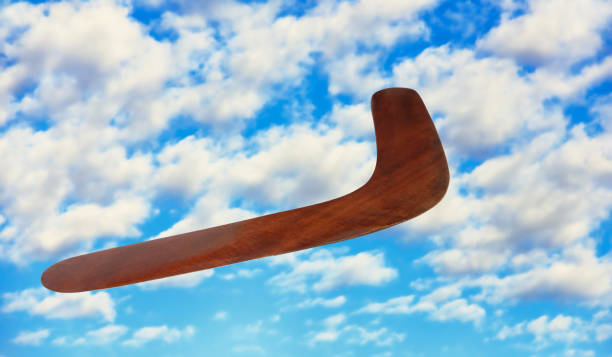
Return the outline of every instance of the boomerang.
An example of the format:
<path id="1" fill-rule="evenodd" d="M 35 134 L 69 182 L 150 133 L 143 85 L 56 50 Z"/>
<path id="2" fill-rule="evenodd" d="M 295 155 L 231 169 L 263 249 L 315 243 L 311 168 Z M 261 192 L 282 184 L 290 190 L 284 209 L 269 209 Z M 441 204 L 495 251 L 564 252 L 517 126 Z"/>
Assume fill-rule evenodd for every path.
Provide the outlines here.
<path id="1" fill-rule="evenodd" d="M 449 181 L 449 172 L 444 152 L 434 125 L 421 98 L 414 90 L 403 88 L 387 88 L 372 95 L 371 108 L 374 121 L 377 150 L 377 159 L 374 172 L 365 185 L 344 196 L 317 204 L 196 231 L 76 256 L 59 262 L 48 268 L 41 276 L 42 284 L 49 289 L 59 292 L 78 292 L 109 288 L 152 280 L 305 249 L 358 237 L 390 227 L 419 215 L 437 204 L 445 194 Z"/>

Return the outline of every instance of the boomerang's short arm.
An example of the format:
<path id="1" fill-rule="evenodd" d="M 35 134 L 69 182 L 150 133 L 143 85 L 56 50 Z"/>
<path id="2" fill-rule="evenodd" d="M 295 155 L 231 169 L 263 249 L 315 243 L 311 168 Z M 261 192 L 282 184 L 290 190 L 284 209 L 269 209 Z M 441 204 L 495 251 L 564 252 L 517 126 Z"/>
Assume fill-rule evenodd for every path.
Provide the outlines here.
<path id="1" fill-rule="evenodd" d="M 336 242 L 360 236 L 386 228 L 417 216 L 435 205 L 445 194 L 449 179 L 449 173 L 443 149 L 432 121 L 419 95 L 413 90 L 401 88 L 390 88 L 375 93 L 371 100 L 377 141 L 377 162 L 373 175 L 365 185 L 351 193 L 336 199 L 309 206 L 197 231 L 96 252 L 67 259 L 48 268 L 42 275 L 42 283 L 49 289 L 61 292 L 76 292 L 108 288 L 151 280 L 299 250 Z"/>

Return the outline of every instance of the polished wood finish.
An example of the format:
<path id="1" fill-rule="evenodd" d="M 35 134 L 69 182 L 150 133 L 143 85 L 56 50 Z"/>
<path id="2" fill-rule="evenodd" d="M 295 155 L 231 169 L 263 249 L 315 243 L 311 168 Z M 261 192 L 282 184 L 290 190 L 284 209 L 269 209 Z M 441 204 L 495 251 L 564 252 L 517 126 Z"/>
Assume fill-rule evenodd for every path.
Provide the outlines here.
<path id="1" fill-rule="evenodd" d="M 413 90 L 402 88 L 388 88 L 375 93 L 371 102 L 377 141 L 377 162 L 372 176 L 366 184 L 353 192 L 339 198 L 313 205 L 183 234 L 100 251 L 63 260 L 48 268 L 42 275 L 43 286 L 59 292 L 76 292 L 109 288 L 222 266 L 248 260 L 291 252 L 350 239 L 384 229 L 412 218 L 428 210 L 441 200 L 447 190 L 449 173 L 444 152 L 433 123 L 419 95 Z"/>

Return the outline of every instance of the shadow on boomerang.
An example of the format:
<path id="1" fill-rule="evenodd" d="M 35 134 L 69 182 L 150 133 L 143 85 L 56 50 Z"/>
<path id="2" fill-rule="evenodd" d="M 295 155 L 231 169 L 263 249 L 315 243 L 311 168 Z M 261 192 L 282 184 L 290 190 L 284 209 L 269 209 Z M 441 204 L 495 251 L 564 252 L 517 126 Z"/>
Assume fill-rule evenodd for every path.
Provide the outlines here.
<path id="1" fill-rule="evenodd" d="M 42 275 L 42 284 L 49 289 L 60 292 L 77 292 L 108 288 L 172 276 L 268 256 L 281 254 L 341 241 L 371 233 L 408 220 L 428 210 L 441 200 L 448 187 L 449 173 L 444 151 L 432 121 L 421 98 L 414 90 L 403 88 L 388 88 L 374 94 L 371 103 L 377 142 L 377 162 L 372 176 L 366 184 L 349 194 L 326 202 L 215 227 L 73 257 L 59 262 L 48 268 Z"/>

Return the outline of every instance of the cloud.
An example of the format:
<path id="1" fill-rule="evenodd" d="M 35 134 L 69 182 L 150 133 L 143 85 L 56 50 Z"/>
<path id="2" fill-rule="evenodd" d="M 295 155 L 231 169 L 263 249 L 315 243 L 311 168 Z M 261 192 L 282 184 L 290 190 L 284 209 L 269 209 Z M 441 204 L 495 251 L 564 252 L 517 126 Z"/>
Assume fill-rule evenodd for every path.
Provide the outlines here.
<path id="1" fill-rule="evenodd" d="M 28 314 L 42 316 L 48 319 L 65 319 L 101 317 L 104 321 L 114 321 L 116 314 L 114 302 L 111 297 L 107 292 L 87 292 L 67 294 L 49 293 L 45 288 L 32 288 L 19 291 L 2 294 L 5 302 L 1 310 L 6 313 L 18 311 L 26 311 Z"/>
<path id="2" fill-rule="evenodd" d="M 284 290 L 292 290 L 303 292 L 309 290 L 309 282 L 312 282 L 310 288 L 317 292 L 329 291 L 342 286 L 363 285 L 369 285 L 378 286 L 397 278 L 397 271 L 393 268 L 385 266 L 384 254 L 380 252 L 362 252 L 355 255 L 336 257 L 327 249 L 318 249 L 311 252 L 307 259 L 293 261 L 282 258 L 271 258 L 271 263 L 286 264 L 292 269 L 288 272 L 282 272 L 271 278 L 269 282 Z"/>
<path id="3" fill-rule="evenodd" d="M 441 321 L 456 320 L 464 322 L 472 322 L 477 325 L 481 323 L 487 313 L 482 307 L 476 304 L 470 304 L 464 299 L 457 299 L 452 301 L 451 301 L 444 304 L 432 312 L 431 317 L 435 320 Z"/>
<path id="4" fill-rule="evenodd" d="M 56 121 L 75 118 L 81 115 L 108 124 L 114 116 L 121 123 L 144 133 L 163 127 L 168 118 L 160 117 L 158 112 L 167 113 L 159 103 L 149 106 L 153 96 L 159 95 L 164 82 L 171 72 L 170 47 L 167 43 L 158 42 L 146 34 L 143 26 L 128 16 L 129 9 L 117 3 L 105 1 L 84 2 L 43 4 L 29 7 L 30 15 L 21 19 L 5 22 L 4 31 L 15 35 L 5 53 L 9 59 L 19 59 L 18 63 L 10 67 L 16 78 L 12 81 L 22 85 L 29 83 L 34 84 L 34 90 L 23 97 L 18 104 L 18 110 L 25 114 L 36 115 L 46 114 Z M 3 15 L 10 19 L 21 15 L 25 11 L 21 5 L 13 5 L 2 10 Z M 134 121 L 121 121 L 119 110 L 127 110 Z"/>
<path id="5" fill-rule="evenodd" d="M 232 280 L 236 278 L 241 278 L 250 279 L 255 277 L 261 273 L 263 269 L 259 269 L 258 268 L 254 269 L 239 269 L 237 272 L 233 273 L 228 273 L 221 276 L 223 279 L 228 280 Z"/>
<path id="6" fill-rule="evenodd" d="M 447 249 L 443 251 L 436 251 L 428 254 L 422 259 L 435 267 L 436 271 L 446 275 L 452 275 L 454 274 L 463 275 L 471 273 L 488 272 L 497 269 L 505 264 L 509 256 L 508 252 L 492 252 L 491 250 L 465 249 Z"/>
<path id="7" fill-rule="evenodd" d="M 401 61 L 393 65 L 393 82 L 399 86 L 417 88 L 434 118 L 449 156 L 470 157 L 481 158 L 497 146 L 545 131 L 561 131 L 564 125 L 559 108 L 544 106 L 543 101 L 551 94 L 539 90 L 533 85 L 528 77 L 520 74 L 520 67 L 509 60 L 491 57 L 477 57 L 474 51 L 467 49 L 454 49 L 448 46 L 427 48 L 414 58 Z M 496 82 L 495 86 L 490 85 L 491 81 Z"/>
<path id="8" fill-rule="evenodd" d="M 21 331 L 12 341 L 13 343 L 23 345 L 32 345 L 36 346 L 40 345 L 43 341 L 49 337 L 50 333 L 50 329 L 41 329 L 34 331 Z"/>
<path id="9" fill-rule="evenodd" d="M 341 324 L 346 321 L 346 317 L 343 313 L 339 313 L 339 314 L 332 315 L 324 319 L 323 323 L 326 327 L 331 328 L 335 327 Z"/>
<path id="10" fill-rule="evenodd" d="M 371 303 L 358 310 L 358 313 L 381 313 L 390 314 L 403 313 L 407 313 L 411 312 L 412 308 L 411 302 L 412 303 L 414 299 L 413 295 L 392 298 L 385 302 L 381 303 Z"/>
<path id="11" fill-rule="evenodd" d="M 388 329 L 383 327 L 376 330 L 369 330 L 366 328 L 356 325 L 349 325 L 344 330 L 344 332 L 349 334 L 347 342 L 360 345 L 364 345 L 369 343 L 373 343 L 377 346 L 390 346 L 394 344 L 402 342 L 405 338 L 406 334 L 391 331 Z"/>
<path id="12" fill-rule="evenodd" d="M 214 269 L 208 269 L 169 277 L 160 279 L 153 280 L 137 284 L 142 290 L 156 290 L 162 288 L 192 288 L 200 284 L 204 280 L 214 276 Z"/>
<path id="13" fill-rule="evenodd" d="M 219 311 L 215 313 L 213 317 L 213 320 L 222 321 L 226 320 L 228 316 L 228 313 L 225 311 Z"/>
<path id="14" fill-rule="evenodd" d="M 160 165 L 157 175 L 160 187 L 175 190 L 182 188 L 191 194 L 198 193 L 204 183 L 211 193 L 205 196 L 209 200 L 227 200 L 228 196 L 241 197 L 243 201 L 256 201 L 265 206 L 294 206 L 314 203 L 348 193 L 367 181 L 373 172 L 375 161 L 375 149 L 372 143 L 346 139 L 341 131 L 331 129 L 325 126 L 311 126 L 303 124 L 295 124 L 287 126 L 275 126 L 259 132 L 247 139 L 241 137 L 229 138 L 226 146 L 216 147 L 209 139 L 188 137 L 174 144 L 167 145 L 158 156 Z M 247 215 L 247 210 L 236 207 L 236 214 Z M 195 203 L 199 211 L 207 207 L 204 203 Z M 207 221 L 221 222 L 208 217 Z"/>
<path id="15" fill-rule="evenodd" d="M 595 337 L 596 341 L 601 342 L 609 339 L 612 338 L 612 324 L 607 323 L 609 324 L 602 324 L 596 327 L 596 335 Z"/>
<path id="16" fill-rule="evenodd" d="M 11 190 L 0 190 L 0 204 L 9 221 L 2 232 L 2 258 L 22 265 L 37 260 L 55 257 L 84 248 L 90 249 L 97 237 L 136 236 L 140 234 L 136 226 L 149 214 L 149 204 L 142 183 L 151 172 L 150 156 L 137 153 L 128 156 L 126 149 L 115 141 L 116 136 L 111 128 L 93 132 L 72 124 L 41 131 L 18 127 L 10 129 L 0 135 L 0 153 L 4 158 L 0 175 L 0 183 Z"/>
<path id="17" fill-rule="evenodd" d="M 374 133 L 374 127 L 372 115 L 370 109 L 369 104 L 363 103 L 348 105 L 346 105 L 335 103 L 329 116 L 330 121 L 334 123 L 342 129 L 346 136 L 353 137 L 371 137 Z"/>
<path id="18" fill-rule="evenodd" d="M 469 285 L 480 286 L 483 290 L 481 296 L 491 303 L 519 299 L 524 300 L 553 299 L 563 301 L 576 301 L 589 305 L 600 305 L 609 306 L 612 302 L 612 281 L 611 264 L 606 258 L 602 259 L 596 257 L 592 248 L 577 246 L 566 249 L 564 255 L 550 263 L 536 266 L 526 271 L 508 275 L 502 278 L 487 276 L 475 279 Z"/>
<path id="19" fill-rule="evenodd" d="M 299 308 L 308 308 L 313 307 L 320 306 L 328 308 L 334 308 L 342 306 L 347 300 L 343 294 L 334 298 L 326 299 L 319 297 L 312 299 L 308 299 L 303 301 L 296 306 Z"/>
<path id="20" fill-rule="evenodd" d="M 392 298 L 384 302 L 376 302 L 370 303 L 355 312 L 357 313 L 382 314 L 410 314 L 418 312 L 426 312 L 430 318 L 437 321 L 442 321 L 457 320 L 463 322 L 471 322 L 475 325 L 481 324 L 486 315 L 486 310 L 477 304 L 471 304 L 462 298 L 446 301 L 447 299 L 457 297 L 455 293 L 450 294 L 446 293 L 443 299 L 441 294 L 434 293 L 422 297 L 415 303 L 413 303 L 415 297 L 411 295 Z"/>
<path id="21" fill-rule="evenodd" d="M 322 322 L 326 329 L 320 331 L 309 331 L 309 345 L 315 345 L 319 343 L 328 343 L 336 341 L 342 338 L 345 343 L 363 345 L 372 343 L 378 346 L 388 346 L 403 341 L 405 335 L 391 331 L 384 327 L 376 330 L 371 330 L 355 324 L 345 324 L 346 320 L 346 316 L 342 313 L 326 317 Z"/>
<path id="22" fill-rule="evenodd" d="M 86 333 L 84 337 L 80 337 L 73 342 L 74 345 L 88 344 L 99 345 L 107 345 L 115 341 L 127 333 L 128 329 L 125 325 L 115 325 L 111 324 L 95 330 L 91 330 Z M 59 340 L 60 344 L 65 343 L 65 340 Z"/>
<path id="23" fill-rule="evenodd" d="M 587 338 L 582 335 L 580 326 L 583 324 L 581 320 L 560 314 L 554 318 L 549 320 L 548 316 L 544 315 L 536 319 L 529 322 L 526 326 L 526 330 L 534 335 L 537 341 L 542 340 L 547 337 L 555 340 L 559 340 L 567 342 L 570 342 L 577 339 L 582 339 Z"/>
<path id="24" fill-rule="evenodd" d="M 195 328 L 190 325 L 186 326 L 184 329 L 168 328 L 166 324 L 159 326 L 151 326 L 143 327 L 135 331 L 130 339 L 124 341 L 123 344 L 128 346 L 139 347 L 153 340 L 162 340 L 167 343 L 171 343 L 183 338 L 191 337 L 195 332 Z"/>
<path id="25" fill-rule="evenodd" d="M 497 335 L 497 338 L 502 340 L 523 335 L 532 335 L 534 342 L 541 346 L 545 346 L 555 341 L 564 343 L 570 345 L 582 342 L 590 341 L 594 339 L 599 342 L 603 341 L 611 336 L 604 336 L 600 333 L 606 330 L 609 325 L 596 323 L 596 320 L 589 323 L 577 317 L 560 314 L 551 319 L 548 315 L 543 315 L 531 320 L 523 321 L 512 326 L 504 325 Z"/>
<path id="26" fill-rule="evenodd" d="M 517 324 L 513 326 L 508 326 L 504 325 L 501 329 L 496 336 L 497 339 L 504 340 L 510 337 L 512 337 L 520 335 L 524 333 L 525 329 L 525 323 L 523 322 Z"/>
<path id="27" fill-rule="evenodd" d="M 492 52 L 499 56 L 508 56 L 527 64 L 538 65 L 558 62 L 566 66 L 596 54 L 603 46 L 602 32 L 612 18 L 612 7 L 608 1 L 591 0 L 578 3 L 559 0 L 552 1 L 540 0 L 533 0 L 528 2 L 528 9 L 527 13 L 512 17 L 510 12 L 503 12 L 501 23 L 490 31 L 485 37 L 477 42 L 478 47 Z"/>

